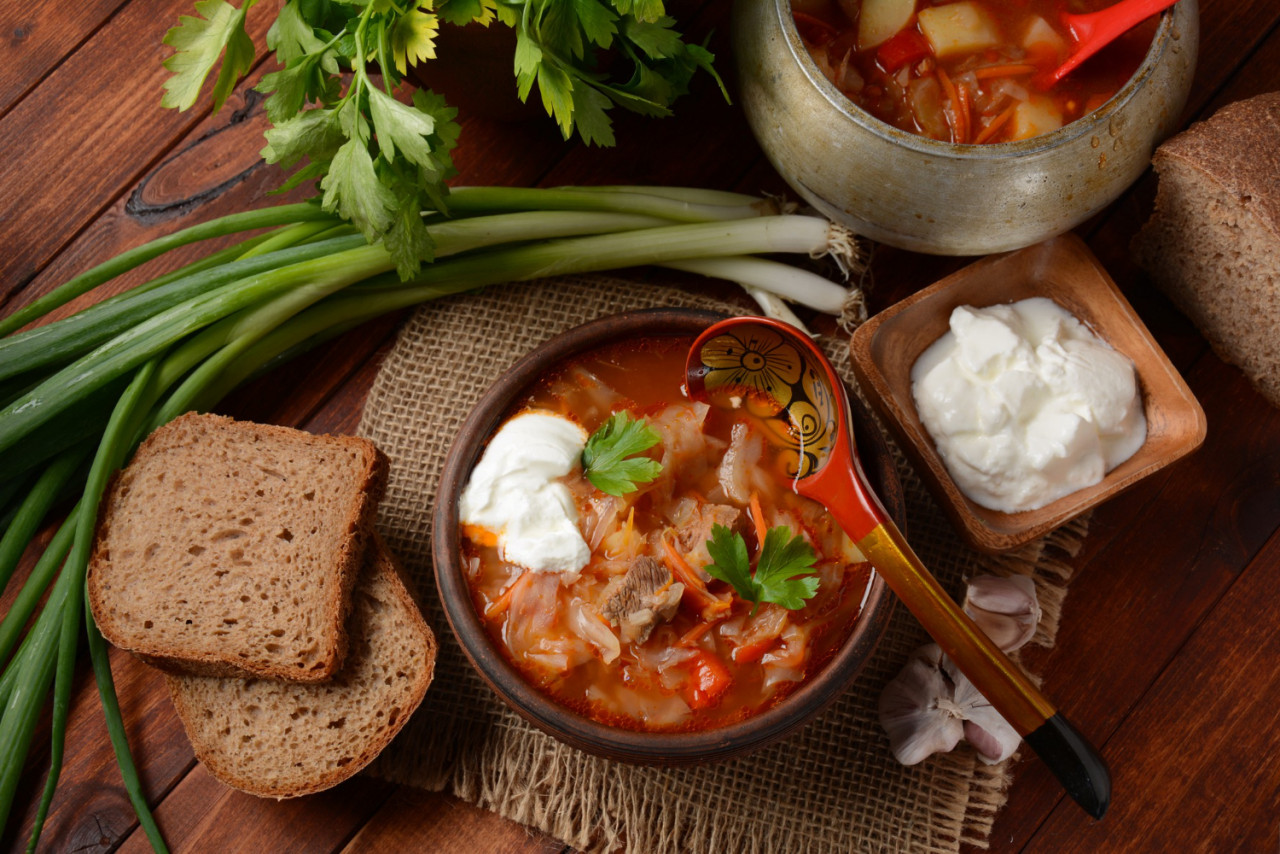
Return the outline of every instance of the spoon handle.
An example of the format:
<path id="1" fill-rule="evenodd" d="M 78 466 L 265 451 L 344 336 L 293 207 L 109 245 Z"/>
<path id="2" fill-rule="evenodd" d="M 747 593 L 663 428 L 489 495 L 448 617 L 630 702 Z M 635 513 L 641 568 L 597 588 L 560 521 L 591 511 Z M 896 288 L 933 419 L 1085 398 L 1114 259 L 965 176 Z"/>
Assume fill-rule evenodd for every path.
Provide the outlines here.
<path id="1" fill-rule="evenodd" d="M 1110 775 L 1105 762 L 1095 749 L 960 608 L 924 566 L 893 522 L 882 517 L 874 528 L 857 542 L 861 551 L 941 648 L 981 693 L 1037 753 L 1076 802 L 1095 818 L 1102 818 L 1110 802 Z M 846 508 L 844 512 L 860 513 L 862 509 Z M 842 510 L 832 507 L 838 520 Z"/>
<path id="2" fill-rule="evenodd" d="M 1176 0 L 1122 0 L 1114 5 L 1094 13 L 1078 14 L 1063 13 L 1062 22 L 1070 32 L 1074 42 L 1071 53 L 1066 60 L 1039 83 L 1045 88 L 1056 83 L 1102 48 L 1139 23 L 1173 5 Z"/>

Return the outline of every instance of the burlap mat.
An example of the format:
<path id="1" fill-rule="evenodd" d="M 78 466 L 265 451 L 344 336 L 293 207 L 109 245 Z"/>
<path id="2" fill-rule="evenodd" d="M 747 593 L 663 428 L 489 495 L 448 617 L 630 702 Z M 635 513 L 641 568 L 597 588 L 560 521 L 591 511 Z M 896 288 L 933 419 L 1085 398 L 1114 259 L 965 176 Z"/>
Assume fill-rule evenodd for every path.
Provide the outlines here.
<path id="1" fill-rule="evenodd" d="M 926 636 L 904 608 L 898 608 L 886 636 L 853 688 L 822 716 L 782 743 L 728 763 L 681 769 L 640 768 L 593 757 L 561 744 L 527 724 L 503 705 L 467 663 L 443 616 L 430 567 L 430 528 L 438 476 L 446 451 L 481 392 L 521 355 L 558 332 L 608 313 L 653 306 L 686 306 L 742 313 L 713 299 L 663 287 L 592 277 L 505 286 L 425 305 L 407 322 L 372 387 L 358 432 L 376 442 L 391 458 L 391 478 L 378 520 L 382 531 L 413 577 L 441 646 L 435 680 L 420 711 L 371 769 L 379 777 L 432 790 L 445 790 L 586 851 L 683 852 L 814 852 L 825 851 L 954 852 L 964 843 L 985 848 L 994 816 L 1005 800 L 1009 765 L 987 766 L 966 746 L 908 769 L 894 761 L 875 711 L 880 690 Z M 1051 645 L 1070 571 L 1061 559 L 1075 553 L 1085 529 L 1081 524 L 996 562 L 968 552 L 900 456 L 911 542 L 949 591 L 961 591 L 964 579 L 980 572 L 1034 572 L 1045 614 L 1035 642 Z M 843 373 L 848 373 L 847 340 L 823 342 Z"/>

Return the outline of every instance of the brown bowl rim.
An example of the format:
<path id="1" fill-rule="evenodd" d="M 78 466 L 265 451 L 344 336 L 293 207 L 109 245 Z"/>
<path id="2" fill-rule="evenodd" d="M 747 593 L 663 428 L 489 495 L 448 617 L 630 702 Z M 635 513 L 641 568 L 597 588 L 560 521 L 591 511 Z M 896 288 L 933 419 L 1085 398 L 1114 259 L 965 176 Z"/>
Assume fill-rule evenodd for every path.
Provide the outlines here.
<path id="1" fill-rule="evenodd" d="M 1070 232 L 1019 250 L 992 255 L 968 265 L 878 313 L 855 331 L 849 346 L 854 370 L 873 407 L 887 424 L 948 516 L 971 546 L 991 555 L 1011 551 L 1061 526 L 1196 450 L 1204 442 L 1208 423 L 1199 402 L 1126 298 L 1083 240 Z M 1037 257 L 1041 277 L 1033 281 L 1038 286 L 1049 272 L 1074 263 L 1080 270 L 1070 304 L 1063 306 L 1134 363 L 1143 395 L 1149 431 L 1154 422 L 1164 423 L 1175 405 L 1190 427 L 1183 442 L 1149 461 L 1143 455 L 1152 437 L 1129 459 L 1106 474 L 1098 484 L 1078 490 L 1035 510 L 1010 514 L 979 507 L 959 490 L 914 410 L 914 403 L 900 401 L 875 354 L 882 329 L 965 282 L 1018 260 L 1018 256 Z M 1118 323 L 1130 324 L 1138 351 L 1121 345 L 1104 332 Z M 1009 302 L 1000 291 L 981 306 Z M 989 516 L 1009 523 L 999 530 L 982 517 Z M 1099 324 L 1109 307 L 1116 320 Z M 1153 399 L 1152 388 L 1167 389 L 1160 400 Z M 920 353 L 902 354 L 913 363 Z"/>
<path id="2" fill-rule="evenodd" d="M 817 675 L 776 705 L 758 715 L 721 728 L 691 732 L 646 733 L 597 723 L 555 702 L 528 684 L 515 668 L 493 646 L 473 606 L 461 573 L 457 499 L 485 444 L 517 399 L 548 367 L 608 341 L 627 336 L 693 336 L 727 315 L 694 309 L 660 308 L 632 311 L 600 318 L 559 334 L 522 357 L 485 392 L 460 429 L 444 462 L 433 520 L 432 558 L 438 592 L 450 627 L 471 664 L 496 694 L 524 719 L 560 741 L 587 752 L 627 762 L 658 765 L 683 765 L 734 758 L 778 740 L 821 713 L 850 686 L 886 631 L 895 601 L 880 575 L 873 573 L 861 616 L 849 638 Z M 901 526 L 905 521 L 905 500 L 885 439 L 869 427 L 871 420 L 865 409 L 853 399 L 853 418 L 863 459 L 885 505 Z"/>

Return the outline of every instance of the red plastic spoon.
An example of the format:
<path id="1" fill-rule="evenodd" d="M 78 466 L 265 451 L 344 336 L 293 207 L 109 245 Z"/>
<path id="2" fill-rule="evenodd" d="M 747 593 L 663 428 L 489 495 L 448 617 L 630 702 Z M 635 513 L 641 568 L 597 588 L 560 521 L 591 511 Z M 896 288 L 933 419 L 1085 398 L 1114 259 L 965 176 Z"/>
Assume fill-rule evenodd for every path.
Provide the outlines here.
<path id="1" fill-rule="evenodd" d="M 1114 5 L 1094 13 L 1082 14 L 1063 13 L 1061 20 L 1069 31 L 1075 43 L 1071 53 L 1061 65 L 1041 80 L 1043 89 L 1056 83 L 1082 63 L 1135 25 L 1173 5 L 1176 0 L 1122 0 Z"/>
<path id="2" fill-rule="evenodd" d="M 846 390 L 823 353 L 805 336 L 787 324 L 763 318 L 739 317 L 713 324 L 693 343 L 686 361 L 686 386 L 691 397 L 721 407 L 744 407 L 764 418 L 771 439 L 781 446 L 796 491 L 823 504 L 912 613 L 971 682 L 1032 747 L 1077 802 L 1094 818 L 1101 818 L 1110 803 L 1110 774 L 1102 757 L 953 601 L 919 560 L 868 485 L 854 449 Z"/>

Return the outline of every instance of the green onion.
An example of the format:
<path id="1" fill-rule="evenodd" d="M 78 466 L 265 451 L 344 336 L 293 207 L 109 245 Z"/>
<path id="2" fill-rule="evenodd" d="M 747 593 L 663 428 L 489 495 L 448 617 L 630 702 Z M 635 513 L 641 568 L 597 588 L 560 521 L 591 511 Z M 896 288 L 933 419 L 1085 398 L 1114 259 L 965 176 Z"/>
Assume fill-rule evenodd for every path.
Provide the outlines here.
<path id="1" fill-rule="evenodd" d="M 231 215 L 179 231 L 125 252 L 71 280 L 0 321 L 0 335 L 7 335 L 97 286 L 171 250 L 198 241 L 261 228 L 310 220 L 336 221 L 335 217 L 322 211 L 318 206 L 305 203 L 281 206 Z"/>
<path id="2" fill-rule="evenodd" d="M 97 510 L 110 476 L 150 431 L 188 410 L 206 410 L 247 379 L 370 319 L 436 298 L 497 283 L 655 263 L 721 277 L 832 313 L 841 311 L 845 288 L 774 260 L 752 257 L 762 253 L 851 256 L 848 234 L 817 217 L 780 215 L 776 201 L 690 188 L 603 187 L 543 189 L 460 187 L 449 196 L 451 219 L 434 212 L 423 217 L 436 255 L 411 281 L 400 281 L 391 254 L 312 204 L 288 205 L 235 215 L 178 232 L 99 265 L 0 322 L 5 335 L 100 284 L 179 246 L 253 229 L 271 228 L 65 318 L 0 340 L 0 512 L 11 516 L 0 542 L 0 590 L 12 575 L 24 550 L 69 491 L 80 499 L 40 556 L 0 627 L 0 826 L 7 819 L 32 734 L 52 686 L 52 764 L 30 843 L 35 846 L 60 774 L 75 657 L 83 618 L 108 730 L 131 801 L 154 847 L 164 849 L 130 756 L 105 646 L 83 594 Z"/>

